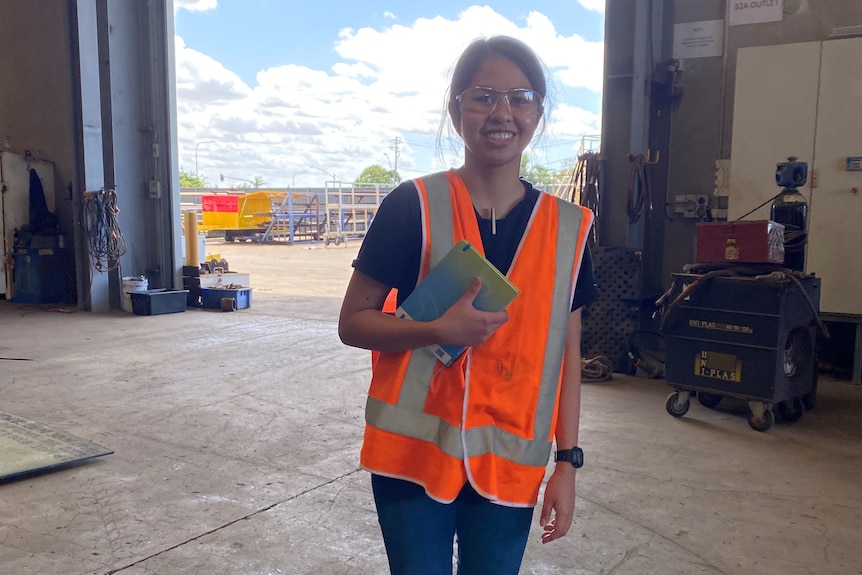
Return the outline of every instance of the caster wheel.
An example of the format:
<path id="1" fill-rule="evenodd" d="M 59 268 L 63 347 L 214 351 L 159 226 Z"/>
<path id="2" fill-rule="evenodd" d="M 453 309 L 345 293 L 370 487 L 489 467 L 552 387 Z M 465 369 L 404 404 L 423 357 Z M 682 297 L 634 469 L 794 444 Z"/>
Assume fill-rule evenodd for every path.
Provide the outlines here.
<path id="1" fill-rule="evenodd" d="M 722 400 L 722 396 L 718 394 L 714 394 L 701 391 L 697 393 L 697 398 L 700 404 L 708 408 L 713 408 L 717 406 Z"/>
<path id="2" fill-rule="evenodd" d="M 330 240 L 327 236 L 324 240 L 324 245 L 327 246 L 330 244 Z"/>
<path id="3" fill-rule="evenodd" d="M 690 406 L 690 402 L 688 398 L 682 403 L 679 403 L 679 392 L 673 392 L 668 397 L 666 401 L 666 411 L 672 416 L 677 417 L 681 417 L 686 414 Z"/>
<path id="4" fill-rule="evenodd" d="M 340 245 L 341 241 L 342 241 L 340 237 L 336 237 L 334 242 L 336 246 Z"/>
<path id="5" fill-rule="evenodd" d="M 797 397 L 778 403 L 777 406 L 778 414 L 784 421 L 792 423 L 800 419 L 803 415 L 805 411 L 805 406 L 802 398 Z"/>
<path id="6" fill-rule="evenodd" d="M 764 432 L 770 429 L 773 425 L 775 421 L 775 415 L 771 409 L 765 409 L 763 416 L 760 420 L 756 419 L 753 414 L 750 414 L 748 421 L 750 427 L 756 431 Z"/>

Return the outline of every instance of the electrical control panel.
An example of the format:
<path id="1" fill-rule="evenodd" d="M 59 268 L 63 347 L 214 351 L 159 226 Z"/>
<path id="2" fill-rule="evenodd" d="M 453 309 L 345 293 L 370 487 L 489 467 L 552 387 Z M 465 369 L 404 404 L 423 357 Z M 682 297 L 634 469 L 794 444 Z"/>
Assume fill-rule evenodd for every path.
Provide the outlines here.
<path id="1" fill-rule="evenodd" d="M 688 195 L 676 195 L 674 203 L 674 213 L 683 217 L 690 218 L 703 218 L 707 215 L 708 201 L 708 196 L 704 194 L 690 194 Z"/>

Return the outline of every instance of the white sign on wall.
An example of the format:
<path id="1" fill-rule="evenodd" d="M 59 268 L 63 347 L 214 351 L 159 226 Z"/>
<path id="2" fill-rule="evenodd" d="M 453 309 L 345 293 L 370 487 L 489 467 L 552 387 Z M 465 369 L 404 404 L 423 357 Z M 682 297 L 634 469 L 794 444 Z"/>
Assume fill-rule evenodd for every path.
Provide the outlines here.
<path id="1" fill-rule="evenodd" d="M 673 59 L 681 59 L 720 56 L 723 54 L 724 20 L 703 21 L 675 24 L 674 31 Z"/>
<path id="2" fill-rule="evenodd" d="M 781 21 L 783 18 L 783 0 L 729 0 L 729 24 L 732 26 L 737 25 Z"/>

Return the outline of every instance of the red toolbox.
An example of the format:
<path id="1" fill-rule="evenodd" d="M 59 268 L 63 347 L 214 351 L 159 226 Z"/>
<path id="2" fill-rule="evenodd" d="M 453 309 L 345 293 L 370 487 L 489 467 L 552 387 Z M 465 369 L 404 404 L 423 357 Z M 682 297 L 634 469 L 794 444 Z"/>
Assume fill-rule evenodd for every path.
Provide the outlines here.
<path id="1" fill-rule="evenodd" d="M 770 220 L 755 220 L 751 221 L 717 222 L 701 222 L 696 225 L 696 263 L 784 263 L 784 225 Z"/>

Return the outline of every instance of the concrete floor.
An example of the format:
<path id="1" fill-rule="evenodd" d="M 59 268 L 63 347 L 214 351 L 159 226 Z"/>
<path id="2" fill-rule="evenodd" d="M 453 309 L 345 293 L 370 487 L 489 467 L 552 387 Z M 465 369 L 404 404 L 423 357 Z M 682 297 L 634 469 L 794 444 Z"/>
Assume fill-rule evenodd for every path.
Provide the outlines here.
<path id="1" fill-rule="evenodd" d="M 366 473 L 357 467 L 369 370 L 369 353 L 344 347 L 336 335 L 337 311 L 357 245 L 303 248 L 302 246 L 208 245 L 228 260 L 233 270 L 251 273 L 253 307 L 233 313 L 193 310 L 174 315 L 136 316 L 122 312 L 101 315 L 0 302 L 0 355 L 33 361 L 0 361 L 0 408 L 111 448 L 114 454 L 64 470 L 0 484 L 0 573 L 6 575 L 143 574 L 383 574 L 387 569 Z M 670 388 L 663 381 L 617 376 L 609 383 L 584 384 L 581 442 L 588 462 L 579 475 L 576 523 L 567 538 L 543 547 L 536 524 L 524 559 L 523 574 L 689 575 L 696 574 L 862 574 L 862 387 L 822 379 L 817 408 L 795 424 L 778 424 L 765 434 L 752 431 L 736 406 L 711 411 L 695 403 L 685 418 L 670 418 L 663 405 Z"/>

